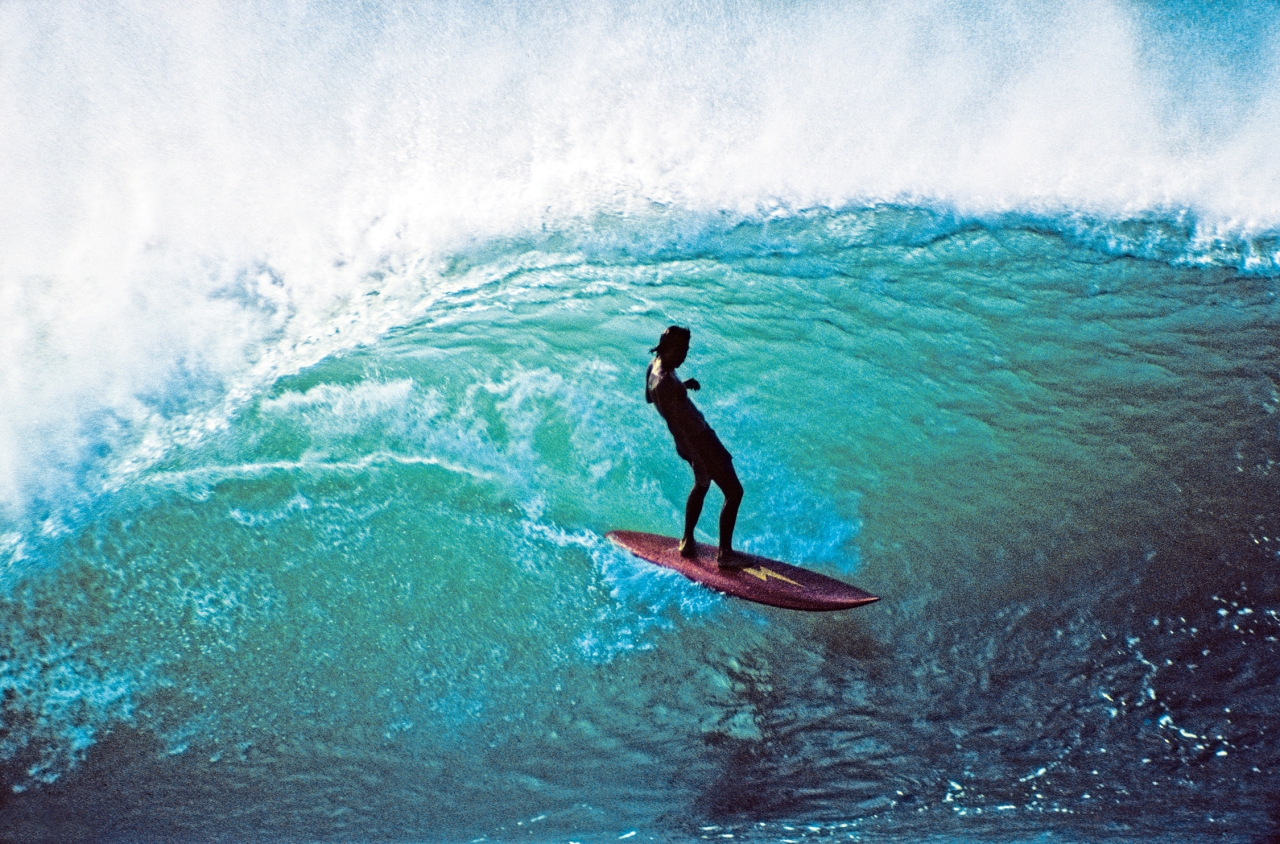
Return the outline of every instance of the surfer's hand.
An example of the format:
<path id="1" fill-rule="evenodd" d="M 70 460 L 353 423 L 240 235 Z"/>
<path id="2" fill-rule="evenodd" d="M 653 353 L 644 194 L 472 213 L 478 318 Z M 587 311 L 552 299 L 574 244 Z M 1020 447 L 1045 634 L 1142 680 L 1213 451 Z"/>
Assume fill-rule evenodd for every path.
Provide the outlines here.
<path id="1" fill-rule="evenodd" d="M 694 390 L 695 391 L 700 390 L 700 383 L 695 379 L 691 378 L 683 382 L 685 387 L 690 390 Z"/>

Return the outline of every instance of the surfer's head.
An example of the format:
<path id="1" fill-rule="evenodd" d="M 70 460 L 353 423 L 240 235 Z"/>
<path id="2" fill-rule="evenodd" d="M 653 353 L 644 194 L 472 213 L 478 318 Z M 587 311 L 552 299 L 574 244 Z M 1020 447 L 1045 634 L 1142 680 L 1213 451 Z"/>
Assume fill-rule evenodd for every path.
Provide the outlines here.
<path id="1" fill-rule="evenodd" d="M 656 346 L 649 350 L 662 358 L 664 364 L 672 368 L 677 367 L 684 362 L 688 352 L 691 335 L 690 328 L 672 325 L 665 330 Z"/>

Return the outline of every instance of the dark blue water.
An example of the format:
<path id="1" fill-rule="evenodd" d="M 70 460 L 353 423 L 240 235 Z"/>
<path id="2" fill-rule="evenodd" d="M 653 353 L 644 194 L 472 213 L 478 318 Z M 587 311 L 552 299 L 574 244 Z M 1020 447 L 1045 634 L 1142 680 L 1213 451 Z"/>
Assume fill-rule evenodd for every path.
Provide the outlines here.
<path id="1" fill-rule="evenodd" d="M 1101 3 L 1061 7 L 567 6 L 533 12 L 501 5 L 92 7 L 70 4 L 3 7 L 3 174 L 19 198 L 3 209 L 0 408 L 0 839 L 7 841 L 405 841 L 540 840 L 1270 841 L 1277 833 L 1280 436 L 1280 283 L 1275 22 L 1257 10 Z M 813 567 L 884 597 L 846 614 L 802 614 L 731 601 L 636 560 L 602 538 L 612 528 L 677 533 L 691 476 L 641 389 L 647 351 L 669 323 L 690 325 L 697 403 L 728 446 L 747 491 L 737 529 L 741 548 Z"/>

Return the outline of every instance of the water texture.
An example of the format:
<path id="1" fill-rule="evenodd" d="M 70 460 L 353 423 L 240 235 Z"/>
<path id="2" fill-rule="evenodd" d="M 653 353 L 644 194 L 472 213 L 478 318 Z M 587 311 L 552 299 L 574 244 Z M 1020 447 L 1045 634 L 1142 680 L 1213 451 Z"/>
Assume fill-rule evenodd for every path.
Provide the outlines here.
<path id="1" fill-rule="evenodd" d="M 1280 332 L 1280 18 L 1251 5 L 922 3 L 876 4 L 323 4 L 7 4 L 0 7 L 0 173 L 10 196 L 0 216 L 0 840 L 9 841 L 954 841 L 1271 841 L 1280 831 L 1276 691 L 1280 673 Z M 641 389 L 649 349 L 670 323 L 691 326 L 695 400 L 732 452 L 745 488 L 739 546 L 844 578 L 884 598 L 852 613 L 802 614 L 731 601 L 634 559 L 602 538 L 612 528 L 677 533 L 691 476 Z"/>

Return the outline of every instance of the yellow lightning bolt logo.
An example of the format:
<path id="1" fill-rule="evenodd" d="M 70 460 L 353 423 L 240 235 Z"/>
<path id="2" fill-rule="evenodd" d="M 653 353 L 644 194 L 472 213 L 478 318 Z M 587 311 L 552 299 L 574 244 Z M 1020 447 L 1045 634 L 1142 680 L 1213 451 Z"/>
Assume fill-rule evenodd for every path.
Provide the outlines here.
<path id="1" fill-rule="evenodd" d="M 771 577 L 786 582 L 795 586 L 800 587 L 801 585 L 795 581 L 761 565 L 743 569 L 744 572 L 752 575 L 765 582 Z"/>

